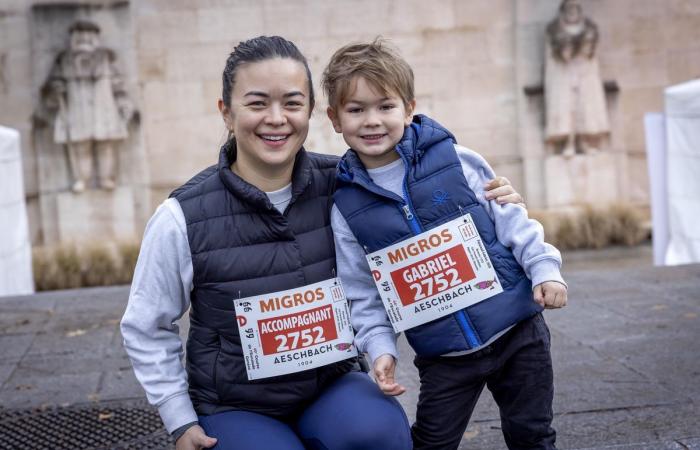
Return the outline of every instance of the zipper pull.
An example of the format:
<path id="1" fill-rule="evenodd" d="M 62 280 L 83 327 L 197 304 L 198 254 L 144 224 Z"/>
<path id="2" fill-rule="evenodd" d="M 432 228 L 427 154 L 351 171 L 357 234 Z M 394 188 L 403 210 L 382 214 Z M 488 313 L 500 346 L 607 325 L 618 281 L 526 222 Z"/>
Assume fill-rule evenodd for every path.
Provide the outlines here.
<path id="1" fill-rule="evenodd" d="M 407 220 L 413 220 L 414 216 L 409 207 L 407 204 L 406 204 L 402 206 L 402 209 L 405 215 Z"/>

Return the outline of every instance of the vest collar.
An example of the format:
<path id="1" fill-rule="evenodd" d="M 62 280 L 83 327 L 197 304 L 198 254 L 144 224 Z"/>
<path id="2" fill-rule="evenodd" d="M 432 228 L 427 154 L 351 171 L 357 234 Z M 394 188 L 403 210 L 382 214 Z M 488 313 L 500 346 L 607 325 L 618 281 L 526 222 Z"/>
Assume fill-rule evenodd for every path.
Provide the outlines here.
<path id="1" fill-rule="evenodd" d="M 277 211 L 274 207 L 265 192 L 244 180 L 231 170 L 231 164 L 236 160 L 236 153 L 235 142 L 230 140 L 221 147 L 218 164 L 218 170 L 219 176 L 225 188 L 237 198 L 247 202 L 259 209 Z M 312 182 L 312 178 L 311 173 L 312 169 L 310 161 L 303 146 L 298 152 L 295 158 L 294 166 L 292 176 L 292 196 L 287 210 Z"/>

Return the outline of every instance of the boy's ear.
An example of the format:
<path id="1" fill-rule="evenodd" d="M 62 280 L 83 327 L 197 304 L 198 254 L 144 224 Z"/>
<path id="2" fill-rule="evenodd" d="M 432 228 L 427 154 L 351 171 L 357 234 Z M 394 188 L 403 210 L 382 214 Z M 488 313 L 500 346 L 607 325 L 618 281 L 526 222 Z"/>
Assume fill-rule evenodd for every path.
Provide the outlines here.
<path id="1" fill-rule="evenodd" d="M 328 117 L 331 121 L 334 129 L 337 133 L 342 133 L 342 129 L 337 115 L 335 111 L 332 107 L 329 106 L 326 111 Z"/>
<path id="2" fill-rule="evenodd" d="M 409 102 L 407 109 L 406 107 L 406 117 L 404 122 L 405 126 L 409 126 L 412 122 L 413 118 L 413 114 L 415 110 L 416 102 L 415 98 Z"/>

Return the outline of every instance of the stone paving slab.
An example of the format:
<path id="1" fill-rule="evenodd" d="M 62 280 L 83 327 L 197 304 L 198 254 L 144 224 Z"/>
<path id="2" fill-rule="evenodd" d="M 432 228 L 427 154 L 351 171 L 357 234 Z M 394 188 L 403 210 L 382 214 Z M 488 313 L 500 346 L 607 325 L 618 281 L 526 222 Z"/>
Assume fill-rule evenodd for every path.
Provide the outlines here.
<path id="1" fill-rule="evenodd" d="M 564 274 L 570 287 L 570 306 L 560 311 L 547 311 L 545 315 L 551 329 L 556 389 L 554 408 L 559 447 L 563 449 L 700 449 L 700 360 L 697 349 L 700 333 L 700 265 L 665 268 L 646 267 L 643 259 L 606 257 L 591 263 L 589 256 L 575 259 Z M 134 376 L 121 343 L 118 322 L 126 305 L 128 286 L 62 291 L 23 297 L 0 297 L 0 413 L 7 408 L 34 408 L 142 400 L 144 395 Z M 460 448 L 487 450 L 504 448 L 497 408 L 487 391 L 479 401 Z M 399 400 L 413 420 L 419 387 L 410 349 L 402 338 L 398 378 L 409 390 Z M 188 331 L 185 320 L 182 325 L 182 336 Z"/>

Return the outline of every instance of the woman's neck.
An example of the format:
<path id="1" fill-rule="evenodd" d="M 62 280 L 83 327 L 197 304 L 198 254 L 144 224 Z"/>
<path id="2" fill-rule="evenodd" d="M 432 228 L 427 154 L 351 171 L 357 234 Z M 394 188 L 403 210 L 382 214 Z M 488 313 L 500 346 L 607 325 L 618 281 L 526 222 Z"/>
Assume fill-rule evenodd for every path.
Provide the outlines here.
<path id="1" fill-rule="evenodd" d="M 271 192 L 281 189 L 290 183 L 294 166 L 292 163 L 287 167 L 269 167 L 261 168 L 248 163 L 245 161 L 236 160 L 231 166 L 231 170 L 242 179 L 264 192 Z"/>

